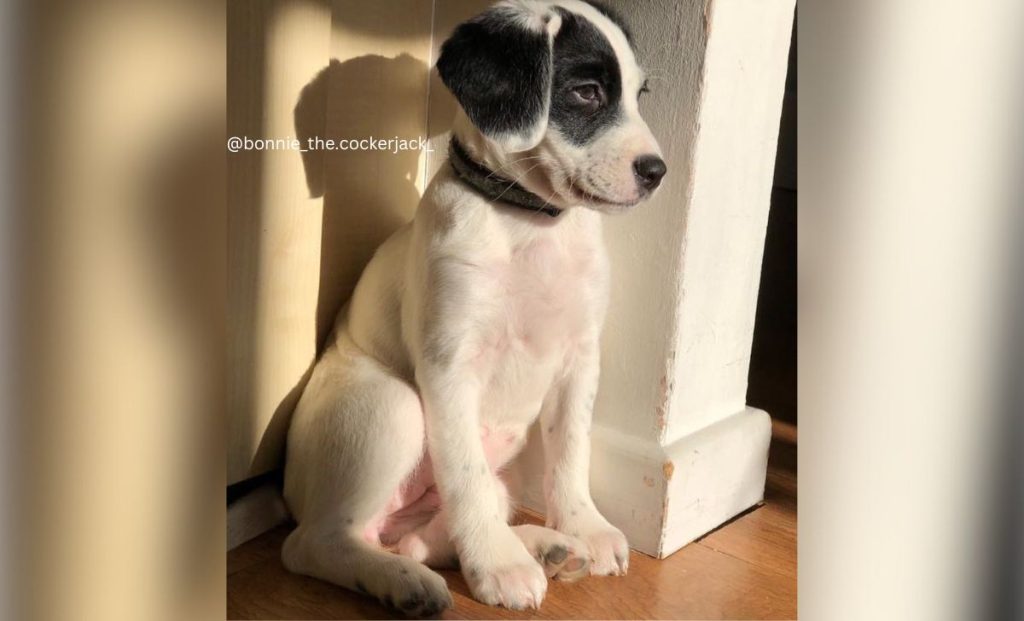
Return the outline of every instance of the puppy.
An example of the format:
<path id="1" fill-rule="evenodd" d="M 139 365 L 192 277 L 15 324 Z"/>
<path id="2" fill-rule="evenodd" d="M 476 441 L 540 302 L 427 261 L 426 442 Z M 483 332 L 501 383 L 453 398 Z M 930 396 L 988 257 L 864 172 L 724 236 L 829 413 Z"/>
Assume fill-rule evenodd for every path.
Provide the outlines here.
<path id="1" fill-rule="evenodd" d="M 599 340 L 609 285 L 599 214 L 624 212 L 652 194 L 666 172 L 657 143 L 638 111 L 638 98 L 647 89 L 627 32 L 612 12 L 581 0 L 507 0 L 458 27 L 443 46 L 436 69 L 460 105 L 447 162 L 425 192 L 413 221 L 384 242 L 364 271 L 349 304 L 342 312 L 296 408 L 289 433 L 284 495 L 298 526 L 282 547 L 286 568 L 365 593 L 412 615 L 432 615 L 453 603 L 442 578 L 426 567 L 460 566 L 473 595 L 483 603 L 519 609 L 540 606 L 549 577 L 571 581 L 587 574 L 625 574 L 628 561 L 627 539 L 598 512 L 589 494 L 589 437 L 599 369 Z M 539 417 L 545 451 L 546 526 L 509 526 L 510 502 L 498 471 L 521 449 L 528 429 Z"/>

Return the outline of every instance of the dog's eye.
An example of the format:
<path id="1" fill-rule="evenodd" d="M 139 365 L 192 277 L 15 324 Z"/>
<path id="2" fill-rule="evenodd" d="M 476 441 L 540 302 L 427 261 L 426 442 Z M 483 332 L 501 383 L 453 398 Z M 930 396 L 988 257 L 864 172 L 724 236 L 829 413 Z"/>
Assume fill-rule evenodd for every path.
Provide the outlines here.
<path id="1" fill-rule="evenodd" d="M 572 89 L 572 94 L 577 103 L 593 107 L 601 104 L 601 94 L 600 87 L 595 84 L 583 84 Z"/>

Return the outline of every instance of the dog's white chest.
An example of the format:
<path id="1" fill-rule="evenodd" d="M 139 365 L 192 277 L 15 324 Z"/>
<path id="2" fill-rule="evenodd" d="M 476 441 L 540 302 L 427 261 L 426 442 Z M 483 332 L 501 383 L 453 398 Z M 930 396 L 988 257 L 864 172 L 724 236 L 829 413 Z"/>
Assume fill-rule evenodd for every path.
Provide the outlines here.
<path id="1" fill-rule="evenodd" d="M 515 246 L 509 254 L 488 267 L 488 277 L 492 278 L 496 295 L 480 352 L 481 371 L 487 374 L 485 400 L 482 415 L 493 421 L 514 424 L 529 423 L 538 412 L 542 401 L 553 381 L 563 373 L 568 359 L 595 319 L 594 296 L 596 263 L 593 251 L 580 244 L 569 244 L 555 237 L 541 237 Z"/>

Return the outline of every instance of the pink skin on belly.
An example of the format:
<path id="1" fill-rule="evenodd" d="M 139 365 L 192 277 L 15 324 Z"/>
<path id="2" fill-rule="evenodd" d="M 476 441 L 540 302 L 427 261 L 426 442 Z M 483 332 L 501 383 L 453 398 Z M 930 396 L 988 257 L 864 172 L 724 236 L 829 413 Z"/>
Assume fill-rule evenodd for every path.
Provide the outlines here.
<path id="1" fill-rule="evenodd" d="M 424 452 L 424 457 L 407 480 L 396 490 L 387 504 L 363 529 L 362 538 L 372 545 L 396 543 L 404 534 L 427 522 L 440 508 L 441 501 L 434 479 L 429 455 Z M 486 458 L 491 471 L 495 473 L 517 453 L 522 443 L 522 435 L 509 431 L 495 432 L 484 426 L 481 430 L 481 438 Z"/>

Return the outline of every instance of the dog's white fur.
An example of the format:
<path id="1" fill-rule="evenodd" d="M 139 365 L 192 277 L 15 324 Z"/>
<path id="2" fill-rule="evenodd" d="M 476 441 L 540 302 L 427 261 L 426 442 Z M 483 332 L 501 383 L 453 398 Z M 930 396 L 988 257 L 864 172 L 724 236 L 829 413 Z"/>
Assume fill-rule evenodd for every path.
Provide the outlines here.
<path id="1" fill-rule="evenodd" d="M 482 602 L 516 608 L 540 606 L 549 576 L 572 579 L 584 573 L 621 574 L 628 568 L 627 539 L 599 513 L 590 497 L 588 479 L 591 414 L 598 382 L 599 340 L 608 291 L 608 268 L 598 211 L 616 211 L 615 204 L 593 204 L 571 193 L 566 173 L 599 160 L 598 170 L 624 169 L 632 179 L 631 162 L 638 152 L 657 152 L 657 145 L 632 102 L 626 106 L 627 122 L 602 137 L 595 150 L 571 147 L 549 130 L 535 147 L 545 164 L 533 170 L 517 160 L 531 153 L 509 153 L 475 129 L 461 113 L 453 131 L 474 156 L 505 175 L 510 172 L 534 192 L 564 206 L 583 205 L 591 209 L 569 209 L 557 220 L 490 203 L 469 189 L 446 166 L 427 188 L 413 221 L 386 240 L 367 267 L 348 306 L 342 313 L 294 413 L 288 440 L 285 497 L 298 525 L 284 545 L 283 559 L 288 569 L 363 591 L 412 613 L 451 602 L 443 579 L 421 563 L 444 567 L 458 559 L 473 594 Z M 510 527 L 507 492 L 496 471 L 519 451 L 529 426 L 540 417 L 546 463 L 547 527 Z M 623 77 L 635 91 L 642 78 L 623 35 L 610 21 L 586 4 L 567 0 L 555 3 L 585 15 L 617 46 Z M 605 189 L 626 202 L 640 200 L 610 180 Z M 550 11 L 550 3 L 512 2 L 531 11 Z M 401 555 L 383 550 L 377 540 L 393 545 Z"/>

